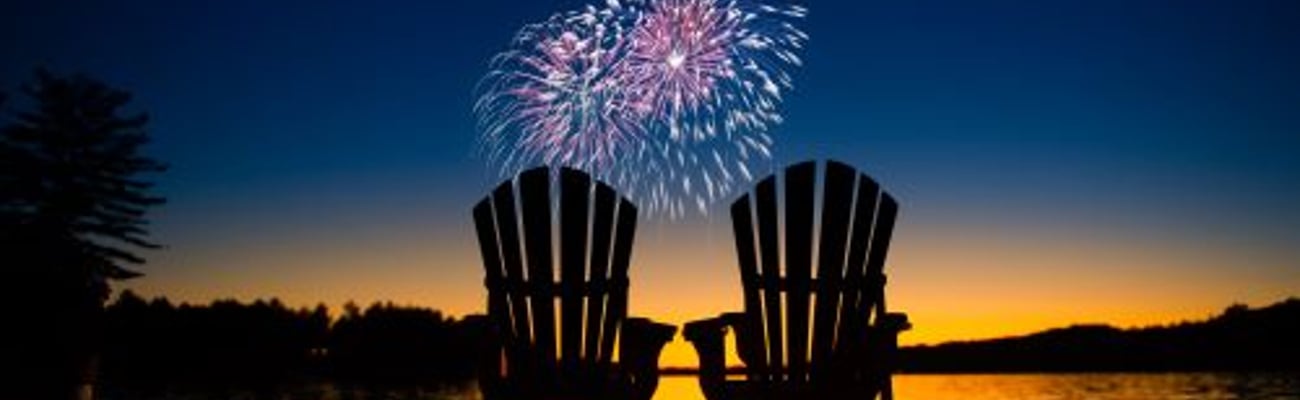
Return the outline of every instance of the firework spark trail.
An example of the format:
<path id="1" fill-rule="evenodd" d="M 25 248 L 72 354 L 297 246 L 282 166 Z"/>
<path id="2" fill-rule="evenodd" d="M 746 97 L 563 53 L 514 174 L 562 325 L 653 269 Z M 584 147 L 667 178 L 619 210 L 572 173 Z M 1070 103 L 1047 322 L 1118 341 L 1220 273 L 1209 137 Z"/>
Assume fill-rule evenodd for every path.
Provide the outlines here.
<path id="1" fill-rule="evenodd" d="M 650 109 L 669 120 L 672 139 L 679 139 L 681 134 L 678 124 L 683 123 L 687 113 L 712 109 L 710 99 L 716 98 L 714 90 L 722 82 L 736 78 L 730 47 L 733 43 L 730 36 L 734 34 L 740 18 L 736 14 L 719 12 L 704 1 L 680 0 L 665 0 L 652 4 L 652 8 L 632 32 L 626 66 L 620 71 L 625 75 L 619 80 L 630 86 L 629 90 L 638 94 L 650 104 Z"/>
<path id="2" fill-rule="evenodd" d="M 766 130 L 782 120 L 778 111 L 782 89 L 792 87 L 786 67 L 800 65 L 796 52 L 807 38 L 789 20 L 803 17 L 806 11 L 799 7 L 780 8 L 736 0 L 650 0 L 631 4 L 643 7 L 643 13 L 629 35 L 628 53 L 620 78 L 638 98 L 649 103 L 648 137 L 643 140 L 649 153 L 641 158 L 644 165 L 666 177 L 642 186 L 649 186 L 651 207 L 679 216 L 690 206 L 704 214 L 709 204 L 727 196 L 737 186 L 752 180 L 751 170 L 764 168 L 771 155 L 772 139 Z"/>
<path id="3" fill-rule="evenodd" d="M 741 0 L 609 0 L 604 7 L 559 14 L 542 23 L 526 26 L 515 38 L 513 49 L 496 57 L 480 88 L 481 93 L 476 106 L 485 151 L 504 177 L 539 163 L 580 167 L 620 189 L 650 215 L 663 214 L 676 218 L 693 209 L 705 215 L 710 204 L 728 196 L 736 186 L 752 181 L 752 170 L 765 168 L 774 142 L 767 130 L 782 121 L 778 108 L 783 90 L 793 87 L 787 69 L 801 65 L 797 54 L 808 37 L 791 23 L 807 14 L 802 6 L 777 7 Z"/>
<path id="4" fill-rule="evenodd" d="M 510 175 L 539 163 L 572 166 L 585 169 L 606 166 L 611 163 L 618 148 L 636 137 L 641 129 L 639 113 L 630 107 L 625 94 L 613 80 L 611 73 L 620 56 L 624 41 L 620 26 L 610 22 L 620 16 L 610 11 L 590 8 L 583 11 L 557 15 L 542 23 L 526 26 L 515 38 L 516 49 L 494 57 L 491 71 L 480 84 L 481 94 L 475 106 L 489 159 L 498 164 L 503 175 Z"/>

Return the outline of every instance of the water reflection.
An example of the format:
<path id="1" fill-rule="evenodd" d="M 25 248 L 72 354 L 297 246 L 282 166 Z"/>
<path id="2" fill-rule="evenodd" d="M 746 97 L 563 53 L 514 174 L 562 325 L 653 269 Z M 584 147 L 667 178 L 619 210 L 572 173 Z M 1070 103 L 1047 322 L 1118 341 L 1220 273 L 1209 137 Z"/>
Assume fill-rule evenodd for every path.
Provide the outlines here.
<path id="1" fill-rule="evenodd" d="M 289 385 L 280 385 L 273 388 L 255 389 L 206 389 L 190 387 L 173 387 L 150 390 L 128 390 L 102 389 L 99 394 L 99 400 L 482 400 L 473 382 L 453 385 L 422 387 L 382 387 L 320 383 Z"/>
<path id="2" fill-rule="evenodd" d="M 1191 399 L 1214 400 L 1257 400 L 1300 399 L 1300 375 L 1279 373 L 1092 373 L 1088 374 L 1023 374 L 901 375 L 895 377 L 895 395 L 900 400 L 941 400 L 954 399 L 977 400 L 1052 400 L 1058 399 L 1140 400 L 1184 400 Z"/>
<path id="3" fill-rule="evenodd" d="M 698 379 L 694 376 L 665 376 L 660 378 L 660 383 L 652 400 L 705 400 L 703 394 L 700 390 L 698 383 Z"/>
<path id="4" fill-rule="evenodd" d="M 895 398 L 902 400 L 1071 400 L 1077 399 L 1118 400 L 1300 400 L 1300 373 L 1085 373 L 1081 374 L 952 374 L 900 375 L 895 377 Z M 481 399 L 473 383 L 437 388 L 370 388 L 324 384 L 302 385 L 291 388 L 280 387 L 269 391 L 244 391 L 232 390 L 204 391 L 172 389 L 149 393 L 104 390 L 100 394 L 103 400 L 147 399 L 166 400 L 266 399 L 291 400 L 475 400 Z M 654 400 L 704 400 L 694 376 L 667 376 L 662 378 Z"/>

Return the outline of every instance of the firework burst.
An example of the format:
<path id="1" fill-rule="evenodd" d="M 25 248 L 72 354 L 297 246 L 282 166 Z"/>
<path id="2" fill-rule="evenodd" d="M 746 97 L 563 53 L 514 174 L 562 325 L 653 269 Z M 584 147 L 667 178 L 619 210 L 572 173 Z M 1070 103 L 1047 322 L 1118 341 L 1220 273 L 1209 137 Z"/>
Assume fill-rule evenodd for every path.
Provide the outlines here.
<path id="1" fill-rule="evenodd" d="M 640 112 L 631 108 L 626 96 L 611 74 L 625 41 L 619 24 L 610 21 L 619 16 L 609 10 L 588 9 L 583 11 L 557 15 L 542 23 L 526 26 L 515 38 L 515 49 L 498 55 L 492 62 L 492 70 L 481 84 L 481 94 L 475 107 L 480 119 L 480 127 L 492 161 L 498 164 L 503 175 L 509 175 L 538 163 L 572 166 L 585 169 L 604 168 L 613 161 L 616 149 L 640 136 Z"/>
<path id="2" fill-rule="evenodd" d="M 793 87 L 787 69 L 801 64 L 796 52 L 808 38 L 791 23 L 806 14 L 802 7 L 781 8 L 739 0 L 638 0 L 621 2 L 611 0 L 604 6 L 556 15 L 544 22 L 525 27 L 515 38 L 513 49 L 494 58 L 492 71 L 484 78 L 476 106 L 485 151 L 503 177 L 540 163 L 579 167 L 616 186 L 650 214 L 662 214 L 677 218 L 692 209 L 706 215 L 710 204 L 730 194 L 734 187 L 752 179 L 751 171 L 769 160 L 773 141 L 767 130 L 782 120 L 778 108 L 783 90 Z"/>

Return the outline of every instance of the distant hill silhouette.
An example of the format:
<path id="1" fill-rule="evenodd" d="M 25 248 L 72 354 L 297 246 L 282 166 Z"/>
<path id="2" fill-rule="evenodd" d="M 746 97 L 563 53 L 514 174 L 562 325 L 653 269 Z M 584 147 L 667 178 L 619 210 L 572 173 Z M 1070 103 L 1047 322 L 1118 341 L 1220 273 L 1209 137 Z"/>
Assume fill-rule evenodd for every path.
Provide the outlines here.
<path id="1" fill-rule="evenodd" d="M 1174 325 L 1127 329 L 1121 329 L 1105 325 L 1078 325 L 1017 337 L 906 347 L 899 358 L 904 372 L 1032 372 L 1139 371 L 1300 371 L 1300 299 L 1291 298 L 1285 301 L 1261 308 L 1251 309 L 1243 305 L 1232 305 L 1220 315 L 1204 321 L 1179 323 Z"/>

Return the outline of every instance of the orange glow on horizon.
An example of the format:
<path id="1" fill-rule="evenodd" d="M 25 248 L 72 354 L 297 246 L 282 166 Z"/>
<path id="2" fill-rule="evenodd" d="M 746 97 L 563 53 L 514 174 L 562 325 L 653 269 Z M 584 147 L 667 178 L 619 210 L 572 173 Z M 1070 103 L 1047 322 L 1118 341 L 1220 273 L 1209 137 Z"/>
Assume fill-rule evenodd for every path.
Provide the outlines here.
<path id="1" fill-rule="evenodd" d="M 1284 267 L 1300 256 L 1255 250 L 1249 243 L 1198 243 L 1194 246 L 1172 240 L 1134 239 L 1120 235 L 1013 227 L 985 230 L 916 223 L 901 223 L 889 256 L 887 298 L 890 310 L 907 312 L 915 327 L 899 339 L 905 345 L 1017 335 L 1080 323 L 1104 323 L 1125 327 L 1153 325 L 1208 318 L 1235 301 L 1258 307 L 1293 295 L 1300 286 L 1300 270 Z M 310 237 L 267 245 L 266 238 L 253 237 L 218 248 L 192 249 L 183 253 L 162 252 L 152 260 L 145 277 L 124 285 L 146 296 L 165 295 L 177 302 L 205 303 L 216 298 L 251 299 L 277 297 L 289 306 L 310 306 L 322 301 L 335 310 L 349 299 L 363 306 L 378 301 L 432 307 L 454 317 L 483 312 L 485 295 L 476 245 L 466 220 L 434 232 L 405 233 L 410 236 L 378 237 L 366 243 L 342 243 Z M 648 225 L 639 230 L 633 262 L 629 313 L 677 325 L 741 308 L 741 296 L 728 221 L 708 223 Z M 694 367 L 697 362 L 695 351 L 679 336 L 663 351 L 662 367 Z M 168 269 L 164 265 L 184 265 L 197 267 Z"/>

